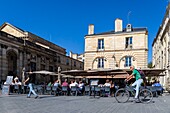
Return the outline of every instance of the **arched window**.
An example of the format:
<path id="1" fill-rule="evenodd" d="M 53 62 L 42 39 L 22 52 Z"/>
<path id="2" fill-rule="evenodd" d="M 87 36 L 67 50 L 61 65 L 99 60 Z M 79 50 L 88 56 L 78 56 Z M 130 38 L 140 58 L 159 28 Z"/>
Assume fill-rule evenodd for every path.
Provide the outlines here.
<path id="1" fill-rule="evenodd" d="M 98 58 L 98 68 L 104 68 L 104 58 Z"/>

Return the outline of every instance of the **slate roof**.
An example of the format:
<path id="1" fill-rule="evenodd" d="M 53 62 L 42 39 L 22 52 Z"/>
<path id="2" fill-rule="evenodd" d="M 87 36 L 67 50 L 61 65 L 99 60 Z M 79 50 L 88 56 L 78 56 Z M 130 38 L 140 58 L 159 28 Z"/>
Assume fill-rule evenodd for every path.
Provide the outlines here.
<path id="1" fill-rule="evenodd" d="M 114 30 L 106 32 L 99 33 L 95 33 L 90 35 L 85 35 L 87 36 L 100 35 L 114 34 L 128 33 L 133 32 L 147 31 L 147 28 L 132 28 L 132 31 L 126 31 L 126 27 L 125 29 L 122 30 L 124 31 L 116 32 Z"/>

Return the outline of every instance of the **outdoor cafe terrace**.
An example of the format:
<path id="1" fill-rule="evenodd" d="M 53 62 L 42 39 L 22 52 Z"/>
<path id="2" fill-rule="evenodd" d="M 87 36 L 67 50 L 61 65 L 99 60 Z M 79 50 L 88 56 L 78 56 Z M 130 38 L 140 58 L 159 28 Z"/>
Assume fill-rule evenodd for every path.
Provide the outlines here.
<path id="1" fill-rule="evenodd" d="M 99 79 L 105 78 L 109 79 L 110 78 L 126 78 L 131 72 L 130 70 L 116 69 L 103 69 L 99 70 L 78 70 L 62 71 L 59 73 L 52 72 L 46 71 L 35 71 L 32 73 L 39 74 L 44 74 L 49 75 L 62 76 L 65 78 L 71 77 L 72 78 L 86 78 L 91 79 L 96 78 L 94 79 L 101 78 Z M 83 91 L 79 91 L 77 87 L 72 87 L 70 88 L 61 86 L 59 90 L 58 87 L 50 86 L 42 84 L 43 85 L 35 85 L 34 87 L 37 93 L 42 94 L 46 94 L 63 95 L 89 95 L 93 94 L 94 90 L 94 87 L 89 84 L 85 86 L 84 87 Z M 165 76 L 161 73 L 165 70 L 163 69 L 142 69 L 144 72 L 146 76 Z M 19 93 L 17 94 L 23 93 L 27 93 L 29 89 L 25 86 L 19 86 L 16 85 L 12 86 L 12 92 L 11 89 L 9 93 Z M 95 92 L 99 92 L 97 93 L 100 97 L 102 95 L 106 95 L 106 93 L 110 93 L 111 91 L 110 87 L 102 87 L 98 86 L 100 87 L 96 87 Z M 155 93 L 155 88 L 154 91 Z"/>

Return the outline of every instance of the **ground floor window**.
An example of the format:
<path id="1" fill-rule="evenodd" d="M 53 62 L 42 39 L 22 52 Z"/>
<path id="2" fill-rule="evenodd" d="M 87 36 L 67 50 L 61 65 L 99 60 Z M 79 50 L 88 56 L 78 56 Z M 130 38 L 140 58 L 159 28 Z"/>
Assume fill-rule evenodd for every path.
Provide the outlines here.
<path id="1" fill-rule="evenodd" d="M 126 56 L 125 59 L 125 67 L 128 67 L 132 65 L 132 57 L 130 56 Z"/>
<path id="2" fill-rule="evenodd" d="M 104 68 L 104 58 L 98 58 L 98 68 Z"/>

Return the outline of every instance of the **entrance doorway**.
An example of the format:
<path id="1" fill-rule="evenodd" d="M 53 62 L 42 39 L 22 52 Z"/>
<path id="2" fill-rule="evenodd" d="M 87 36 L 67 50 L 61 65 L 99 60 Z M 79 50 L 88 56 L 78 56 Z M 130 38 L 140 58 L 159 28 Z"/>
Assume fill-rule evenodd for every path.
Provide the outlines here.
<path id="1" fill-rule="evenodd" d="M 14 76 L 14 78 L 17 74 L 17 55 L 15 51 L 11 50 L 12 51 L 8 51 L 7 54 L 7 58 L 8 62 L 7 60 L 8 70 L 8 76 Z"/>

